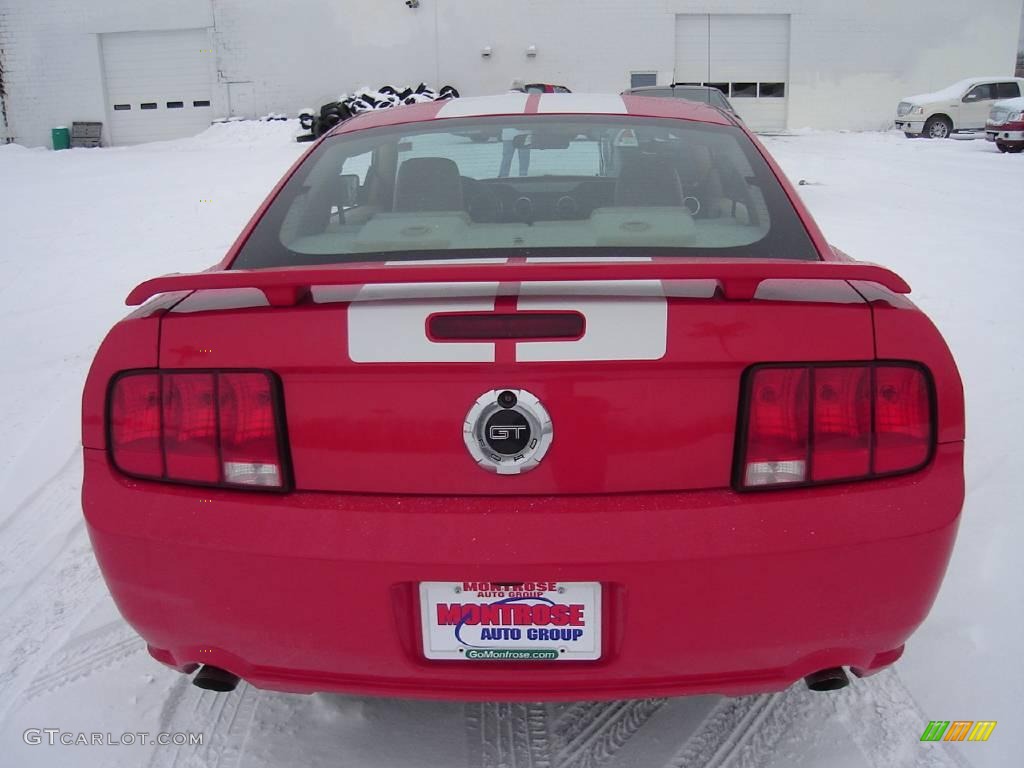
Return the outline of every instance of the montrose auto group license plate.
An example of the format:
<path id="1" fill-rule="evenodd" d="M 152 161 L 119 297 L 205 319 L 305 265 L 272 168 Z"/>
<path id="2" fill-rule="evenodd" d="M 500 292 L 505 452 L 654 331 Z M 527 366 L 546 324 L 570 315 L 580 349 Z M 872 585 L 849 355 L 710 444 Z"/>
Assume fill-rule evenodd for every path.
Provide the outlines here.
<path id="1" fill-rule="evenodd" d="M 424 655 L 429 659 L 499 661 L 553 660 L 595 660 L 601 656 L 601 585 L 597 582 L 522 582 L 512 586 L 487 582 L 467 581 L 463 582 L 420 582 L 420 599 Z"/>

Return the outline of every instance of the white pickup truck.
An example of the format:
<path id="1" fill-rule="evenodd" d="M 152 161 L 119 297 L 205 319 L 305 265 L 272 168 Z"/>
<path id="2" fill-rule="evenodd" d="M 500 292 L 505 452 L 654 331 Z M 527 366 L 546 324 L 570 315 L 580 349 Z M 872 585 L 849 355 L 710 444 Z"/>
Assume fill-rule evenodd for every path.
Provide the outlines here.
<path id="1" fill-rule="evenodd" d="M 1024 91 L 1024 78 L 997 76 L 969 78 L 935 92 L 906 97 L 898 104 L 895 126 L 909 138 L 920 136 L 931 138 L 947 138 L 954 132 L 984 130 L 989 112 L 995 101 L 1019 97 Z"/>

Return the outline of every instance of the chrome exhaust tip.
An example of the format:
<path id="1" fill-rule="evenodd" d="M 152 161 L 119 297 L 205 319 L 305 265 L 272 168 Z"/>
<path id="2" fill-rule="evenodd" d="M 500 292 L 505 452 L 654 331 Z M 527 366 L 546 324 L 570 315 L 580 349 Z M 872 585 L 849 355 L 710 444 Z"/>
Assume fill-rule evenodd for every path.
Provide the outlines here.
<path id="1" fill-rule="evenodd" d="M 809 675 L 804 678 L 806 684 L 809 689 L 813 691 L 835 691 L 849 686 L 849 679 L 845 671 L 840 667 L 836 667 L 817 671 Z"/>
<path id="2" fill-rule="evenodd" d="M 239 677 L 223 669 L 204 664 L 192 680 L 193 685 L 202 689 L 217 692 L 229 692 L 235 689 L 239 681 Z"/>

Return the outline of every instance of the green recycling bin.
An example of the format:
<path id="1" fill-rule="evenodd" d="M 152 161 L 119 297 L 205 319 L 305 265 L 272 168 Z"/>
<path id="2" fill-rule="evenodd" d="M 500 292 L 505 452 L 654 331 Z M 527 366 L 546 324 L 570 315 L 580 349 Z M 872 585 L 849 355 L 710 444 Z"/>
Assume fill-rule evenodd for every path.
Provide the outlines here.
<path id="1" fill-rule="evenodd" d="M 51 135 L 52 145 L 54 150 L 62 150 L 70 148 L 70 130 L 66 127 L 56 127 L 51 130 Z"/>

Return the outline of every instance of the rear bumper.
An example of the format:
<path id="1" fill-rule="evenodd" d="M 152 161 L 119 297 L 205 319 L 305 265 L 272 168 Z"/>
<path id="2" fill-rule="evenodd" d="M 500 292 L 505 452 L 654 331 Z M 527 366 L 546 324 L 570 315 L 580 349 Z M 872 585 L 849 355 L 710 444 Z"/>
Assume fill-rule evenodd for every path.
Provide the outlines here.
<path id="1" fill-rule="evenodd" d="M 893 662 L 934 601 L 951 552 L 963 498 L 962 443 L 941 444 L 930 466 L 912 476 L 825 488 L 739 495 L 727 490 L 633 495 L 537 497 L 390 497 L 309 493 L 277 495 L 184 488 L 130 480 L 114 472 L 102 450 L 85 449 L 84 509 L 94 549 L 111 592 L 126 620 L 146 639 L 155 658 L 177 668 L 204 662 L 230 670 L 258 687 L 297 692 L 321 691 L 474 700 L 569 700 L 711 693 L 741 694 L 781 689 L 816 669 L 849 665 L 867 674 Z M 471 580 L 601 581 L 603 585 L 603 657 L 589 662 L 491 662 L 427 661 L 421 651 L 417 582 Z"/>

